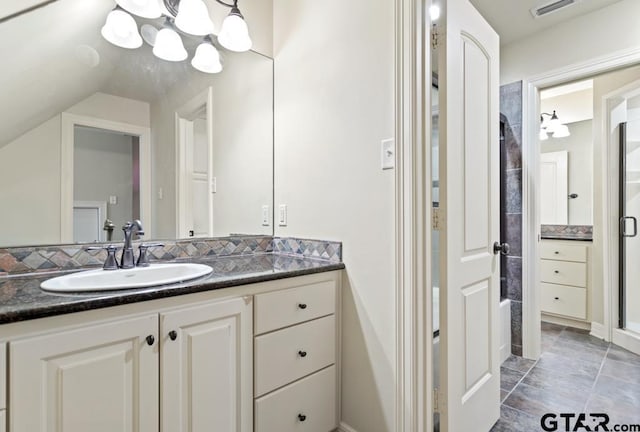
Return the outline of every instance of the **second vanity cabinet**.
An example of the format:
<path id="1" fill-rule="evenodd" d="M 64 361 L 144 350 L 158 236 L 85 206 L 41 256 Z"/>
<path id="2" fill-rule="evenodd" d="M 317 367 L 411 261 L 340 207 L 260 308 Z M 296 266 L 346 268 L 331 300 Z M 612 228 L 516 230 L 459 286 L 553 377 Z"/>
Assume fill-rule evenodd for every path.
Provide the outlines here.
<path id="1" fill-rule="evenodd" d="M 589 248 L 586 242 L 554 240 L 542 240 L 540 249 L 541 257 L 541 309 L 544 313 L 572 320 L 587 321 L 589 317 L 588 311 L 589 295 Z"/>

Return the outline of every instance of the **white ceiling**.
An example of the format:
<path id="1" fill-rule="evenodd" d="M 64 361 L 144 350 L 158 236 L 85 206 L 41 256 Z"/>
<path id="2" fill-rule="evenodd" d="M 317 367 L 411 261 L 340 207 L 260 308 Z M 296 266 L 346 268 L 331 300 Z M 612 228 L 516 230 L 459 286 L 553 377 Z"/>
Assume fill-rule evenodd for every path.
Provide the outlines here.
<path id="1" fill-rule="evenodd" d="M 554 25 L 608 6 L 620 0 L 583 0 L 542 17 L 534 18 L 530 11 L 533 8 L 551 3 L 553 0 L 469 0 L 500 35 L 501 45 L 505 45 L 520 39 L 534 34 Z"/>

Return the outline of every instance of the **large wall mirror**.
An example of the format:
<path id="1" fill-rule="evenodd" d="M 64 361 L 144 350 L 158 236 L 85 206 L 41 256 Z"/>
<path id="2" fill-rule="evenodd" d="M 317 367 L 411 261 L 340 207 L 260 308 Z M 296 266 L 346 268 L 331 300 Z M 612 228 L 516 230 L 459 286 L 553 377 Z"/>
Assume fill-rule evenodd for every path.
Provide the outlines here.
<path id="1" fill-rule="evenodd" d="M 171 63 L 155 57 L 147 41 L 138 49 L 125 49 L 112 45 L 100 35 L 107 16 L 115 5 L 113 0 L 59 0 L 17 16 L 0 20 L 0 55 L 4 58 L 0 79 L 0 247 L 115 241 L 122 239 L 121 227 L 127 220 L 142 219 L 148 238 L 218 237 L 233 234 L 273 234 L 273 59 L 254 52 L 235 53 L 220 49 L 224 68 L 219 74 L 207 74 L 193 68 L 189 62 L 202 38 L 182 35 L 189 60 Z M 158 21 L 135 18 L 139 27 L 147 23 L 159 27 Z"/>

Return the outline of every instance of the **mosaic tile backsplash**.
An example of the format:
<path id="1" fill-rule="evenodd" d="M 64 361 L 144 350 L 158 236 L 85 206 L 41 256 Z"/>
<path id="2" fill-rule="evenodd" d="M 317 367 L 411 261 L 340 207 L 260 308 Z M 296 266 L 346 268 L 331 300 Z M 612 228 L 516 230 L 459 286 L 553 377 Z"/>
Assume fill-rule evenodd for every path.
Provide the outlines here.
<path id="1" fill-rule="evenodd" d="M 299 257 L 320 259 L 332 262 L 342 262 L 342 242 L 263 236 L 232 236 L 220 238 L 168 241 L 163 241 L 163 246 L 149 249 L 150 261 L 168 261 L 201 257 L 217 257 L 237 255 L 250 255 L 274 253 Z M 89 251 L 87 247 L 100 246 L 99 244 L 83 245 L 74 244 L 38 247 L 0 248 L 0 277 L 12 275 L 70 270 L 81 268 L 98 268 L 103 265 L 107 255 L 105 250 Z M 143 242 L 136 242 L 133 249 L 137 249 L 137 245 Z"/>
<path id="2" fill-rule="evenodd" d="M 590 225 L 541 225 L 541 234 L 542 238 L 576 240 L 591 240 L 593 236 L 593 227 Z"/>

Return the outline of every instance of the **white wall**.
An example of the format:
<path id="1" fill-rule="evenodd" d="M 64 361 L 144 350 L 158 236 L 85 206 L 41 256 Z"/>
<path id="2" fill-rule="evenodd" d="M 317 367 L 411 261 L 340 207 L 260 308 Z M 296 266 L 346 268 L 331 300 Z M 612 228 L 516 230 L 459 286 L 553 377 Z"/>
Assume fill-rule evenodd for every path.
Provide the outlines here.
<path id="1" fill-rule="evenodd" d="M 568 194 L 577 193 L 579 198 L 568 200 L 568 224 L 573 225 L 592 225 L 593 193 L 593 143 L 592 120 L 580 121 L 566 125 L 570 128 L 571 136 L 564 138 L 551 138 L 541 142 L 541 153 L 545 153 L 566 150 L 568 154 Z M 542 195 L 541 200 L 546 199 Z"/>
<path id="2" fill-rule="evenodd" d="M 288 227 L 276 227 L 276 235 L 342 240 L 346 270 L 343 282 L 343 352 L 342 419 L 358 432 L 386 432 L 394 429 L 395 351 L 394 230 L 394 170 L 380 170 L 380 140 L 394 136 L 394 0 L 354 0 L 346 2 L 335 0 L 274 0 L 275 99 L 275 205 L 288 205 Z"/>
<path id="3" fill-rule="evenodd" d="M 501 47 L 501 84 L 509 83 L 570 65 L 583 62 L 619 51 L 638 48 L 640 44 L 640 28 L 637 24 L 637 18 L 640 14 L 640 2 L 636 0 L 623 0 L 607 7 L 575 18 L 560 25 L 548 28 L 531 36 Z"/>

